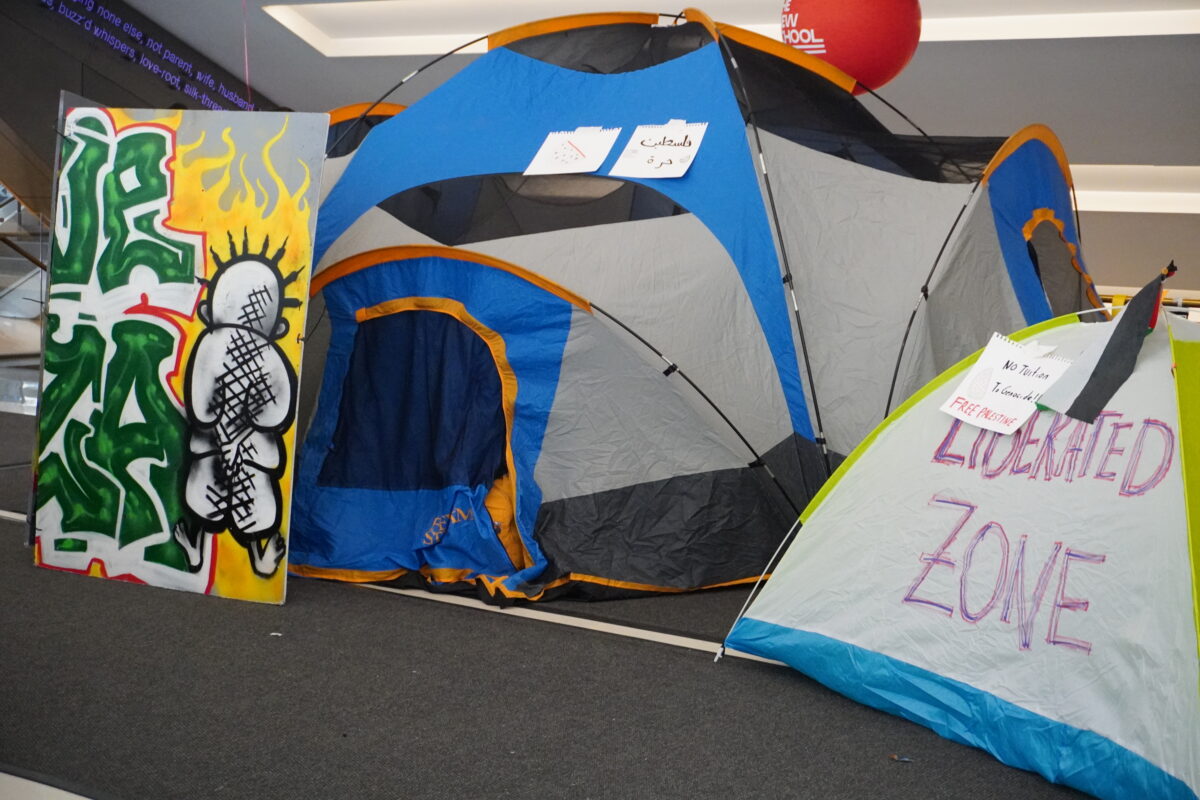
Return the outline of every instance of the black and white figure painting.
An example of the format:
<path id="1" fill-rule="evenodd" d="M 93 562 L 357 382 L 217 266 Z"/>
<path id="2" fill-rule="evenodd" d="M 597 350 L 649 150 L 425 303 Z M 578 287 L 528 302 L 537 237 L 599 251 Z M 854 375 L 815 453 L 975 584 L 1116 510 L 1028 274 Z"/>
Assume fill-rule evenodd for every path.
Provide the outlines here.
<path id="1" fill-rule="evenodd" d="M 283 437 L 295 418 L 297 374 L 279 343 L 290 330 L 283 309 L 301 305 L 298 299 L 286 297 L 287 287 L 298 277 L 299 270 L 283 277 L 278 266 L 286 251 L 286 241 L 272 253 L 269 236 L 253 251 L 249 232 L 244 230 L 240 248 L 230 233 L 227 259 L 209 248 L 217 267 L 197 311 L 205 327 L 196 341 L 185 375 L 185 401 L 190 430 L 184 499 L 192 518 L 181 521 L 175 528 L 175 538 L 187 553 L 190 569 L 200 570 L 204 557 L 203 536 L 225 530 L 248 552 L 251 567 L 260 577 L 274 575 L 287 549 L 281 533 L 282 509 L 280 481 L 287 459 Z"/>

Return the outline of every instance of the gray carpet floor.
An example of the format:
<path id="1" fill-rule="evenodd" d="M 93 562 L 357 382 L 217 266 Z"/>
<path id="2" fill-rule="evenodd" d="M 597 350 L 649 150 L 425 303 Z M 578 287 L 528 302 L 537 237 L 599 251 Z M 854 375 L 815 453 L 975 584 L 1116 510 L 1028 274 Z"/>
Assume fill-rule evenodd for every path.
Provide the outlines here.
<path id="1" fill-rule="evenodd" d="M 0 769 L 47 775 L 75 789 L 121 800 L 176 798 L 613 798 L 1068 798 L 1079 794 L 1001 764 L 983 752 L 949 742 L 921 727 L 853 703 L 787 668 L 727 658 L 716 664 L 704 653 L 321 581 L 292 579 L 284 607 L 235 602 L 33 568 L 22 525 L 0 521 Z M 546 608 L 720 639 L 745 597 L 741 590 L 591 604 L 557 600 Z M 0 472 L 6 508 L 27 492 L 27 471 Z M 32 434 L 12 421 L 0 436 Z"/>

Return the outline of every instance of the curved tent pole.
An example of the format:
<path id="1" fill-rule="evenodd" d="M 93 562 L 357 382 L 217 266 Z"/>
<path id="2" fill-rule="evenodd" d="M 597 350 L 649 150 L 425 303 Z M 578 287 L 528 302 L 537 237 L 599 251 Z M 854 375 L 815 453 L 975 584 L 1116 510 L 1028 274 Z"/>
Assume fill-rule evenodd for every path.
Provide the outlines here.
<path id="1" fill-rule="evenodd" d="M 448 57 L 481 41 L 488 39 L 488 35 L 478 37 L 432 59 L 411 72 L 389 89 L 375 101 L 368 105 L 365 109 L 343 133 L 326 150 L 326 154 L 333 151 L 351 132 L 355 130 L 372 111 L 406 83 L 417 75 Z"/>
<path id="2" fill-rule="evenodd" d="M 718 649 L 714 658 L 714 663 L 719 662 L 724 655 L 726 650 L 724 643 L 760 592 L 762 585 L 778 563 L 782 553 L 803 525 L 803 519 L 799 515 L 789 531 L 783 538 L 752 588 Z"/>
<path id="3" fill-rule="evenodd" d="M 817 426 L 817 442 L 821 447 L 827 477 L 833 473 L 825 437 L 802 325 L 785 246 L 781 234 L 781 228 L 756 122 L 751 111 L 751 123 L 755 134 L 760 166 L 767 190 L 776 235 L 779 239 L 785 273 L 784 283 L 788 285 L 801 344 Z M 755 457 L 751 466 L 763 466 L 792 509 L 798 514 L 800 510 L 760 455 L 722 410 L 682 371 L 647 341 L 607 312 L 593 305 L 599 311 L 648 347 L 670 365 L 666 374 L 676 370 L 724 420 Z M 412 78 L 449 56 L 481 41 L 491 39 L 492 33 L 474 39 L 430 60 L 407 75 L 367 107 L 344 132 L 327 148 L 327 152 L 334 150 L 373 110 Z M 748 98 L 734 59 L 717 27 L 708 21 L 706 26 L 721 46 L 734 66 L 743 98 Z M 691 20 L 690 9 L 676 14 L 659 12 L 658 16 L 662 18 Z M 811 493 L 805 473 L 801 467 L 800 473 L 806 492 Z M 319 319 L 305 335 L 311 335 L 321 320 Z M 803 461 L 797 445 L 797 456 Z"/>
<path id="4" fill-rule="evenodd" d="M 665 378 L 676 372 L 717 413 L 754 457 L 748 465 L 752 468 L 763 468 L 796 514 L 800 513 L 799 508 L 760 454 L 728 416 L 697 384 L 660 350 L 629 326 L 604 309 L 545 278 L 508 262 L 485 255 L 447 246 L 407 245 L 368 251 L 341 261 L 322 271 L 313 281 L 310 287 L 310 294 L 315 295 L 329 283 L 352 273 L 388 261 L 432 255 L 469 261 L 506 270 L 531 283 L 557 295 L 590 313 L 598 312 L 650 350 L 668 365 L 663 374 Z M 323 316 L 305 334 L 310 335 Z"/>
<path id="5" fill-rule="evenodd" d="M 324 319 L 327 312 L 327 307 L 323 307 L 321 312 L 316 321 L 312 323 L 308 330 L 304 332 L 302 336 L 297 336 L 297 341 L 300 342 L 307 341 L 313 334 Z"/>
<path id="6" fill-rule="evenodd" d="M 810 389 L 818 431 L 817 436 L 825 458 L 827 477 L 832 474 L 819 406 L 796 296 L 791 268 L 784 241 L 770 178 L 766 166 L 759 130 L 738 64 L 726 42 L 726 37 L 718 33 L 718 38 L 737 79 L 737 86 L 748 115 L 748 120 L 753 131 L 765 188 L 775 230 L 779 243 L 785 283 L 790 292 Z M 904 335 L 889 392 L 887 407 L 889 413 L 899 369 L 913 322 L 921 301 L 927 298 L 928 285 L 947 245 L 980 181 L 976 180 L 967 201 L 960 210 L 945 239 L 922 288 L 922 297 L 913 311 Z M 939 150 L 964 178 L 970 179 L 960 163 L 949 155 L 933 138 L 909 117 L 873 90 L 855 81 L 855 85 L 861 87 L 903 119 Z"/>
<path id="7" fill-rule="evenodd" d="M 450 56 L 479 42 L 492 39 L 495 33 L 490 33 L 476 38 L 432 59 L 411 72 L 389 89 L 375 101 L 368 106 L 342 134 L 338 139 L 327 148 L 327 153 L 333 150 L 380 104 L 415 76 Z M 658 17 L 672 18 L 678 20 L 685 15 L 681 14 L 672 14 L 659 12 Z M 575 15 L 582 17 L 589 17 L 593 15 Z"/>
<path id="8" fill-rule="evenodd" d="M 950 156 L 933 137 L 926 132 L 909 117 L 871 88 L 859 83 L 862 88 L 909 124 L 923 136 L 930 144 L 934 145 L 969 183 L 971 179 L 959 162 Z"/>
<path id="9" fill-rule="evenodd" d="M 805 370 L 813 405 L 813 413 L 816 424 L 816 443 L 821 446 L 827 477 L 833 473 L 820 410 L 811 364 L 795 291 L 793 275 L 782 230 L 772 185 L 766 165 L 760 132 L 738 64 L 729 47 L 726 38 L 721 32 L 719 26 L 714 25 L 706 16 L 689 8 L 681 13 L 675 14 L 659 12 L 658 17 L 663 18 L 698 20 L 704 23 L 721 47 L 728 61 L 732 65 L 738 91 L 747 110 L 748 118 L 754 136 L 760 169 L 766 191 L 768 204 L 771 211 L 773 225 L 779 244 L 783 273 L 783 281 L 787 286 L 792 300 L 793 314 L 796 323 Z M 411 72 L 390 88 L 374 102 L 369 105 L 326 151 L 334 150 L 377 106 L 415 76 L 450 56 L 474 44 L 491 38 L 492 33 L 476 38 L 432 59 Z M 864 86 L 866 90 L 908 122 L 932 143 L 937 144 L 928 134 L 909 118 L 872 90 Z M 740 432 L 714 404 L 713 408 L 726 420 L 741 439 L 746 441 Z M 711 400 L 688 379 L 689 383 L 712 405 Z M 956 161 L 950 159 L 955 166 L 965 177 L 965 173 Z M 802 481 L 805 473 L 801 468 Z M 788 503 L 794 505 L 789 496 Z M 904 353 L 902 344 L 901 357 Z M 758 453 L 751 448 L 757 457 Z M 891 399 L 889 395 L 889 408 Z M 777 481 L 772 474 L 772 479 Z"/>
<path id="10" fill-rule="evenodd" d="M 775 234 L 779 244 L 784 283 L 787 287 L 791 298 L 793 314 L 796 324 L 810 393 L 812 398 L 813 412 L 816 424 L 816 442 L 821 447 L 827 478 L 831 476 L 833 471 L 821 416 L 815 383 L 797 300 L 792 272 L 769 174 L 767 168 L 759 129 L 738 64 L 729 47 L 726 38 L 718 33 L 717 40 L 733 69 L 741 99 L 746 108 L 750 125 L 754 136 L 760 170 L 763 179 Z M 802 465 L 803 461 L 797 444 L 797 455 Z M 800 473 L 803 480 L 804 472 L 802 467 Z M 806 492 L 808 487 L 805 480 Z"/>
<path id="11" fill-rule="evenodd" d="M 1070 184 L 1071 200 L 1073 208 L 1076 228 L 1076 234 L 1081 251 L 1083 239 L 1079 208 L 1077 198 L 1075 187 L 1073 181 Z"/>
<path id="12" fill-rule="evenodd" d="M 907 343 L 917 314 L 922 304 L 929 299 L 929 286 L 948 244 L 972 199 L 982 182 L 976 181 L 950 227 L 936 255 L 933 263 L 920 289 L 920 295 L 910 315 L 901 343 L 894 369 L 884 413 L 884 419 L 891 413 L 893 400 L 899 372 L 906 349 Z"/>
<path id="13" fill-rule="evenodd" d="M 757 451 L 740 430 L 716 403 L 673 361 L 646 339 L 620 320 L 594 303 L 589 303 L 592 310 L 599 313 L 625 331 L 666 363 L 667 367 L 663 372 L 664 378 L 676 373 L 717 413 L 755 458 L 748 466 L 763 468 L 794 512 L 800 514 L 800 509 L 767 464 L 761 454 Z"/>
<path id="14" fill-rule="evenodd" d="M 948 232 L 921 289 L 921 294 L 912 312 L 904 334 L 894 370 L 884 416 L 890 414 L 900 367 L 915 317 L 922 303 L 928 300 L 929 285 L 941 260 L 947 245 L 971 200 L 982 184 L 987 183 L 992 173 L 1011 155 L 1029 140 L 1040 140 L 1051 152 L 1057 161 L 1069 190 L 1076 231 L 1077 240 L 1081 243 L 1082 239 L 1074 182 L 1070 172 L 1068 160 L 1056 135 L 1044 125 L 1034 124 L 1025 127 L 1010 136 L 993 156 L 979 180 L 975 183 Z M 1095 302 L 1100 305 L 1100 299 L 1096 295 Z"/>

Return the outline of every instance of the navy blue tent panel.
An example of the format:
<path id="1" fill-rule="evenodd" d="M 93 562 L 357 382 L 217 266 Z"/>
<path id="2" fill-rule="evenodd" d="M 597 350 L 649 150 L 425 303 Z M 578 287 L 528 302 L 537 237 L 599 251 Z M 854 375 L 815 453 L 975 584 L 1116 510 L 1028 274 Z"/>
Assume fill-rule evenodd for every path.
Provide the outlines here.
<path id="1" fill-rule="evenodd" d="M 331 282 L 324 290 L 331 326 L 331 337 L 318 407 L 300 457 L 291 542 L 291 562 L 351 574 L 423 569 L 436 577 L 444 569 L 447 582 L 502 576 L 514 588 L 543 573 L 548 563 L 532 533 L 542 498 L 533 476 L 555 391 L 572 313 L 572 302 L 510 271 L 470 260 L 471 255 L 411 257 L 411 249 L 397 248 Z M 484 502 L 496 474 L 507 473 L 512 480 L 517 538 L 505 544 Z"/>
<path id="2" fill-rule="evenodd" d="M 496 365 L 485 342 L 467 326 L 447 314 L 424 310 L 412 310 L 364 320 L 358 329 L 342 393 L 339 414 L 330 449 L 323 461 L 317 482 L 324 486 L 389 490 L 442 489 L 453 485 L 490 486 L 505 465 L 505 422 L 501 405 L 501 387 Z"/>

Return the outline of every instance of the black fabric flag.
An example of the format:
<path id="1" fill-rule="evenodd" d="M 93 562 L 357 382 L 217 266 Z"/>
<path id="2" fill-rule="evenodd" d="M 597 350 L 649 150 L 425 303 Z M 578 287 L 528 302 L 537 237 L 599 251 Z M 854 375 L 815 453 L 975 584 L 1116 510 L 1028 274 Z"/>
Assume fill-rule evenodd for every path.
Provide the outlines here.
<path id="1" fill-rule="evenodd" d="M 1144 286 L 1125 307 L 1115 323 L 1115 328 L 1100 356 L 1095 368 L 1066 413 L 1069 417 L 1089 423 L 1093 422 L 1111 399 L 1133 372 L 1145 336 L 1155 325 L 1159 311 L 1162 282 L 1177 271 L 1173 260 L 1161 273 Z"/>

